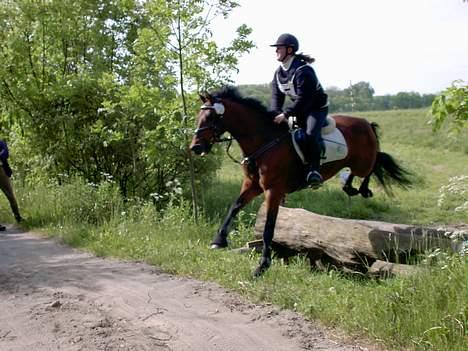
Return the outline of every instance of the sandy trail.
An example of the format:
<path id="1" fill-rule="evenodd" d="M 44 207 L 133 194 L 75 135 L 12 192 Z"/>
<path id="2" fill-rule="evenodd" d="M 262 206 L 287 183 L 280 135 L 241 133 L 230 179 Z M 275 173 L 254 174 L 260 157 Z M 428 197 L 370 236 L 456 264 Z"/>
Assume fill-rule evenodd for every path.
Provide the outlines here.
<path id="1" fill-rule="evenodd" d="M 6 232 L 0 233 L 0 350 L 24 350 L 31 351 L 54 350 L 198 350 L 248 351 L 275 350 L 365 350 L 369 349 L 330 338 L 324 330 L 293 313 L 268 306 L 250 304 L 238 296 L 214 284 L 172 276 L 145 264 L 98 258 L 31 233 L 8 227 Z"/>

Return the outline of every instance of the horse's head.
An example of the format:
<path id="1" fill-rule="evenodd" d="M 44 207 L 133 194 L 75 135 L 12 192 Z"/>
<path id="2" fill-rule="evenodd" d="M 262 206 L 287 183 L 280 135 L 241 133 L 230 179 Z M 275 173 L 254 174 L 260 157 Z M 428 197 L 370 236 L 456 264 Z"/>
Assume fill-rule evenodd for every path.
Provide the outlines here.
<path id="1" fill-rule="evenodd" d="M 209 94 L 206 93 L 200 96 L 203 103 L 197 118 L 197 127 L 191 143 L 190 148 L 195 154 L 203 156 L 211 150 L 213 144 L 221 140 L 221 137 L 225 130 L 223 123 L 224 105 Z"/>

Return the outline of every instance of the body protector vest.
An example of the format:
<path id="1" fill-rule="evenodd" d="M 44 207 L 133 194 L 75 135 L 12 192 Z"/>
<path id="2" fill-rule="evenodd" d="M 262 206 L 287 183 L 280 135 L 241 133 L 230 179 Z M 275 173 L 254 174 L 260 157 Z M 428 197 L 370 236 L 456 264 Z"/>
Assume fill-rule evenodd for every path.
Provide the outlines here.
<path id="1" fill-rule="evenodd" d="M 291 75 L 287 75 L 281 79 L 280 78 L 280 74 L 276 74 L 276 77 L 278 88 L 280 91 L 294 101 L 296 100 L 298 96 L 296 93 L 294 85 L 294 81 L 295 75 L 297 70 L 294 70 Z M 300 69 L 306 66 L 304 66 L 297 68 Z M 320 83 L 316 82 L 320 85 Z"/>
<path id="2" fill-rule="evenodd" d="M 285 109 L 288 115 L 295 115 L 299 117 L 306 115 L 313 111 L 318 111 L 328 106 L 328 97 L 321 85 L 311 65 L 307 64 L 302 61 L 295 59 L 287 70 L 279 67 L 275 73 L 273 84 L 273 88 L 272 105 L 275 110 L 279 110 L 284 102 L 284 96 L 288 96 L 293 101 L 293 107 Z"/>

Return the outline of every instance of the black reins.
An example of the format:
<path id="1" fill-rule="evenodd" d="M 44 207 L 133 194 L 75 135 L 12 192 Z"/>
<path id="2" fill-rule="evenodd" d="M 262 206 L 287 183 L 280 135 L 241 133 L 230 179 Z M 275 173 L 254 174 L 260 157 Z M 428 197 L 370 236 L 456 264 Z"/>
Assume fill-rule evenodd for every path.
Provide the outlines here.
<path id="1" fill-rule="evenodd" d="M 246 165 L 249 170 L 250 171 L 254 171 L 254 162 L 262 155 L 272 148 L 278 145 L 285 137 L 289 135 L 289 132 L 286 133 L 274 139 L 261 147 L 252 154 L 249 156 L 244 157 L 244 158 L 241 163 L 242 165 Z"/>

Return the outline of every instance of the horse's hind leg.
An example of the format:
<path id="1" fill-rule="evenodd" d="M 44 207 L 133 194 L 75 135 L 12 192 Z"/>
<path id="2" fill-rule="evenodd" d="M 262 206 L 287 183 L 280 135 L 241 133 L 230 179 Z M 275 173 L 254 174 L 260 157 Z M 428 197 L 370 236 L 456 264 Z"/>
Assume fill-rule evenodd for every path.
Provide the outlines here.
<path id="1" fill-rule="evenodd" d="M 231 206 L 223 222 L 216 235 L 215 235 L 211 244 L 211 248 L 215 249 L 220 248 L 224 248 L 228 246 L 227 235 L 228 237 L 228 231 L 232 221 L 242 208 L 250 202 L 254 198 L 260 194 L 262 190 L 257 183 L 253 183 L 250 179 L 244 179 L 242 186 L 241 193 L 235 202 Z"/>
<path id="2" fill-rule="evenodd" d="M 10 179 L 6 174 L 3 169 L 3 168 L 0 167 L 0 187 L 4 193 L 8 200 L 12 211 L 17 222 L 21 222 L 22 218 L 20 214 L 17 202 L 13 188 Z"/>
<path id="3" fill-rule="evenodd" d="M 357 189 L 352 186 L 353 178 L 354 180 L 354 176 L 351 172 L 348 177 L 346 181 L 344 187 L 343 185 L 342 190 L 349 196 L 354 196 L 360 193 Z"/>
<path id="4" fill-rule="evenodd" d="M 359 189 L 359 193 L 365 198 L 369 198 L 373 196 L 373 193 L 369 188 L 370 175 L 367 175 L 362 182 L 360 187 Z"/>

